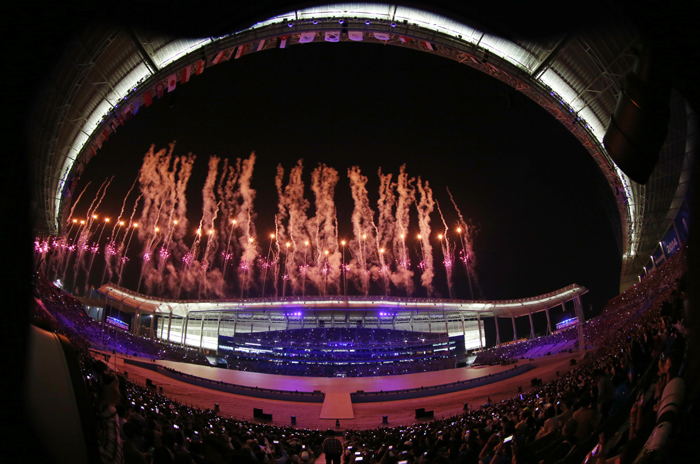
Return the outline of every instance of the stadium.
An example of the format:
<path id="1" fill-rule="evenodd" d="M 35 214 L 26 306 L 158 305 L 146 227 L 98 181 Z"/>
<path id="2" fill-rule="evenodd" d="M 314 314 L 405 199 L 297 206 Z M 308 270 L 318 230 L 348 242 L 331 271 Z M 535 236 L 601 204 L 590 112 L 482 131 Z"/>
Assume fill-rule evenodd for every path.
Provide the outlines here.
<path id="1" fill-rule="evenodd" d="M 485 27 L 456 5 L 313 4 L 262 6 L 232 15 L 230 20 L 193 40 L 129 26 L 90 26 L 63 48 L 27 119 L 32 182 L 32 303 L 17 346 L 30 346 L 20 357 L 26 380 L 15 394 L 25 399 L 17 435 L 36 432 L 36 449 L 17 450 L 24 462 L 286 462 L 411 464 L 479 462 L 602 462 L 612 458 L 693 460 L 685 443 L 696 430 L 692 420 L 696 367 L 694 301 L 691 180 L 697 135 L 695 101 L 685 85 L 659 78 L 655 53 L 639 45 L 640 33 L 629 21 L 611 30 L 588 29 L 535 39 L 508 37 L 508 28 Z M 347 170 L 354 204 L 351 233 L 343 201 L 331 202 L 338 172 L 320 162 L 310 184 L 316 200 L 311 210 L 294 188 L 301 185 L 301 160 L 289 174 L 277 167 L 277 203 L 260 191 L 263 205 L 254 214 L 250 185 L 255 156 L 222 165 L 231 176 L 216 178 L 218 158 L 211 156 L 199 218 L 185 212 L 184 186 L 195 157 L 177 157 L 170 172 L 171 153 L 148 151 L 132 187 L 139 194 L 128 222 L 127 197 L 108 214 L 98 209 L 112 180 L 105 180 L 84 215 L 80 179 L 123 134 L 152 114 L 179 106 L 199 77 L 284 49 L 300 49 L 313 42 L 394 48 L 454 62 L 498 81 L 546 111 L 593 158 L 605 224 L 612 224 L 615 295 L 608 299 L 579 284 L 521 281 L 517 298 L 482 299 L 471 228 L 448 188 L 453 211 L 447 221 L 438 202 L 434 211 L 428 182 L 401 172 L 394 180 L 379 168 L 381 186 L 376 214 L 363 203 L 365 181 L 354 167 Z M 168 183 L 144 178 L 149 161 Z M 517 281 L 504 271 L 502 296 Z M 265 206 L 274 211 L 274 222 L 260 219 Z M 516 259 L 494 265 L 528 267 Z M 589 249 L 594 260 L 608 251 Z M 562 279 L 577 275 L 561 268 Z M 134 221 L 142 197 L 142 215 Z"/>

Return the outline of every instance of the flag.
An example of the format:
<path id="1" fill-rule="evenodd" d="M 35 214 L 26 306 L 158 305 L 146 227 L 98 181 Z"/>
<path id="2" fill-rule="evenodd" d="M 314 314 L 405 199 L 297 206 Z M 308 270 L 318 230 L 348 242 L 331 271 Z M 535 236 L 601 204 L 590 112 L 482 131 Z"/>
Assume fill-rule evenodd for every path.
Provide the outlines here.
<path id="1" fill-rule="evenodd" d="M 123 120 L 128 121 L 130 121 L 132 118 L 132 112 L 131 108 L 127 108 L 127 109 L 123 114 Z"/>
<path id="2" fill-rule="evenodd" d="M 164 87 L 162 83 L 158 83 L 156 89 L 157 87 L 157 94 L 159 99 L 163 97 L 164 93 Z"/>
<path id="3" fill-rule="evenodd" d="M 200 60 L 197 62 L 196 69 L 196 74 L 199 75 L 202 73 L 205 67 L 205 62 L 204 60 Z"/>
<path id="4" fill-rule="evenodd" d="M 288 35 L 284 36 L 281 36 L 277 38 L 277 48 L 286 48 L 287 40 L 290 36 Z"/>
<path id="5" fill-rule="evenodd" d="M 332 42 L 339 42 L 340 38 L 340 31 L 327 31 L 325 34 L 325 41 Z"/>
<path id="6" fill-rule="evenodd" d="M 141 103 L 139 99 L 136 99 L 134 102 L 134 109 L 133 114 L 135 115 L 138 111 L 140 107 Z"/>
<path id="7" fill-rule="evenodd" d="M 99 149 L 101 149 L 103 144 L 102 137 L 104 137 L 105 132 L 104 130 L 102 134 L 97 136 L 96 141 L 96 143 Z"/>
<path id="8" fill-rule="evenodd" d="M 110 126 L 113 132 L 116 132 L 116 126 L 117 128 L 119 124 L 118 121 L 119 120 L 113 119 L 110 124 Z"/>
<path id="9" fill-rule="evenodd" d="M 104 136 L 105 141 L 108 141 L 109 139 L 109 131 L 106 129 L 104 129 L 102 133 L 103 138 Z"/>
<path id="10" fill-rule="evenodd" d="M 168 78 L 168 92 L 172 92 L 176 89 L 177 75 L 175 74 L 171 74 Z"/>
<path id="11" fill-rule="evenodd" d="M 191 68 L 192 67 L 188 66 L 184 68 L 183 67 L 181 74 L 181 84 L 187 83 L 189 81 L 191 73 Z"/>
<path id="12" fill-rule="evenodd" d="M 260 51 L 264 48 L 266 40 L 264 38 L 257 43 L 255 47 L 255 51 Z"/>
<path id="13" fill-rule="evenodd" d="M 144 103 L 146 107 L 150 106 L 152 103 L 152 94 L 150 89 L 146 91 L 144 95 Z"/>
<path id="14" fill-rule="evenodd" d="M 233 59 L 237 59 L 241 57 L 245 51 L 247 46 L 245 44 L 238 47 L 235 54 L 235 58 Z"/>
<path id="15" fill-rule="evenodd" d="M 95 145 L 91 145 L 90 149 L 91 147 L 92 156 L 96 155 L 96 150 L 94 146 Z"/>
<path id="16" fill-rule="evenodd" d="M 436 51 L 437 47 L 436 47 L 432 44 L 431 43 L 426 41 L 422 41 L 422 42 L 427 49 L 432 51 Z"/>
<path id="17" fill-rule="evenodd" d="M 124 125 L 124 120 L 121 114 L 117 114 L 117 120 L 119 124 L 117 125 Z"/>
<path id="18" fill-rule="evenodd" d="M 314 38 L 315 38 L 316 34 L 315 32 L 302 32 L 300 36 L 299 43 L 309 43 L 313 42 Z"/>
<path id="19" fill-rule="evenodd" d="M 390 40 L 390 35 L 385 33 L 380 33 L 374 32 L 373 34 L 375 38 L 382 41 L 386 41 Z"/>
<path id="20" fill-rule="evenodd" d="M 214 57 L 212 61 L 213 64 L 217 64 L 221 62 L 222 61 L 224 57 L 225 51 L 219 51 Z"/>
<path id="21" fill-rule="evenodd" d="M 349 39 L 355 41 L 362 41 L 363 39 L 363 33 L 360 31 L 350 31 L 348 35 Z"/>
<path id="22" fill-rule="evenodd" d="M 399 37 L 399 38 L 402 43 L 407 43 L 405 44 L 411 43 L 411 39 L 406 37 L 400 36 Z"/>

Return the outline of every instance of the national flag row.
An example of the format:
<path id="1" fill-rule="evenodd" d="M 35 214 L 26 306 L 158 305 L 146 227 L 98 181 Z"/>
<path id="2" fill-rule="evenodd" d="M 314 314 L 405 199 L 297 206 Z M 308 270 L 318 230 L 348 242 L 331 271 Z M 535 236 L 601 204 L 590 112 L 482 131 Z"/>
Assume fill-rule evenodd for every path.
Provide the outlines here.
<path id="1" fill-rule="evenodd" d="M 175 90 L 179 81 L 181 85 L 189 82 L 192 74 L 199 75 L 203 73 L 207 65 L 212 66 L 231 59 L 239 59 L 243 54 L 261 51 L 267 43 L 266 38 L 251 44 L 245 44 L 216 52 L 209 56 L 207 60 L 201 59 L 195 63 L 187 66 L 181 70 L 156 83 L 128 105 L 117 110 L 108 125 L 96 139 L 95 143 L 90 148 L 90 156 L 95 156 L 97 149 L 101 149 L 104 141 L 108 141 L 111 133 L 115 133 L 118 127 L 131 120 L 143 106 L 147 107 L 151 105 L 154 98 L 163 98 L 165 94 Z M 341 37 L 341 30 L 336 31 L 314 32 L 302 32 L 299 36 L 299 43 L 313 43 L 317 36 L 323 36 L 326 42 L 339 42 Z M 437 46 L 430 42 L 396 35 L 401 43 L 406 44 L 416 43 L 431 51 L 437 51 Z M 361 31 L 347 31 L 347 37 L 353 41 L 362 41 L 366 34 Z M 286 48 L 292 35 L 285 35 L 276 38 L 276 48 Z M 387 33 L 372 32 L 374 39 L 386 42 L 392 39 L 391 35 Z"/>

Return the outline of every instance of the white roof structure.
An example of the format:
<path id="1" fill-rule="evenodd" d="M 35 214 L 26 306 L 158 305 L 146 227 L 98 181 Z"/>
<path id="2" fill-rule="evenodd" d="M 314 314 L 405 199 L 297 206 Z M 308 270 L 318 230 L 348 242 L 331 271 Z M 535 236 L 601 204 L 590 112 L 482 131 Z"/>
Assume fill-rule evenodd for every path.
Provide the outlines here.
<path id="1" fill-rule="evenodd" d="M 420 312 L 438 311 L 467 313 L 471 316 L 490 317 L 519 317 L 538 312 L 561 305 L 588 292 L 585 287 L 574 284 L 546 294 L 533 297 L 512 300 L 494 301 L 476 301 L 379 296 L 320 296 L 215 300 L 173 300 L 156 298 L 141 294 L 110 284 L 99 287 L 99 292 L 119 303 L 144 313 L 149 313 L 179 317 L 186 317 L 193 313 L 216 312 L 278 312 L 307 310 L 339 312 L 350 311 L 393 310 L 397 312 L 411 311 Z"/>
<path id="2" fill-rule="evenodd" d="M 116 28 L 89 28 L 71 45 L 49 79 L 50 84 L 37 100 L 30 123 L 36 206 L 34 222 L 35 232 L 56 234 L 65 226 L 69 204 L 64 195 L 67 181 L 79 174 L 110 130 L 109 123 L 127 107 L 144 99 L 144 93 L 186 67 L 193 67 L 203 57 L 208 67 L 220 52 L 227 52 L 227 60 L 235 46 L 247 45 L 245 53 L 262 52 L 273 47 L 277 36 L 290 35 L 289 45 L 297 45 L 302 32 L 320 32 L 339 29 L 339 20 L 344 19 L 343 27 L 364 33 L 366 43 L 382 40 L 387 44 L 438 54 L 489 74 L 530 97 L 570 130 L 588 151 L 601 169 L 615 197 L 616 205 L 608 214 L 619 219 L 618 237 L 622 259 L 622 288 L 633 283 L 682 203 L 688 186 L 691 151 L 686 143 L 691 137 L 690 122 L 693 118 L 690 108 L 680 94 L 674 93 L 671 102 L 671 131 L 660 156 L 659 164 L 646 185 L 636 184 L 617 168 L 604 149 L 602 140 L 620 92 L 619 78 L 631 69 L 634 58 L 631 50 L 637 38 L 633 28 L 622 26 L 615 30 L 594 30 L 575 36 L 558 37 L 539 43 L 507 40 L 487 34 L 445 16 L 428 11 L 392 4 L 364 3 L 339 3 L 296 10 L 270 18 L 224 36 L 195 39 L 168 38 L 147 32 Z M 399 37 L 412 38 L 412 44 L 404 44 Z M 424 43 L 437 44 L 437 50 L 430 50 Z M 254 46 L 265 40 L 260 48 Z"/>

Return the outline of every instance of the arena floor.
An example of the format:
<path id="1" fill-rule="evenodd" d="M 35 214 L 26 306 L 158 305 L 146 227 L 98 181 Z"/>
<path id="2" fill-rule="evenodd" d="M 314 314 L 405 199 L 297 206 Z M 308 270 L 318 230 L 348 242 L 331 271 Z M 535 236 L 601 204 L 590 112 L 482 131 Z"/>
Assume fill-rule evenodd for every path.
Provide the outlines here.
<path id="1" fill-rule="evenodd" d="M 354 418 L 340 420 L 340 429 L 369 429 L 382 426 L 382 416 L 388 415 L 389 427 L 415 423 L 415 409 L 422 408 L 434 411 L 436 419 L 461 413 L 465 402 L 474 408 L 487 402 L 487 397 L 497 401 L 515 396 L 520 385 L 525 393 L 530 390 L 530 380 L 535 377 L 540 378 L 545 382 L 555 378 L 557 370 L 562 374 L 570 369 L 570 359 L 579 357 L 578 353 L 565 353 L 519 362 L 532 364 L 534 369 L 524 374 L 496 383 L 458 392 L 417 399 L 385 402 L 352 404 Z M 444 384 L 467 378 L 475 378 L 509 369 L 513 366 L 495 366 L 455 369 L 435 372 L 371 378 L 320 378 L 292 377 L 219 369 L 181 363 L 161 362 L 169 367 L 194 375 L 246 385 L 287 390 L 311 391 L 316 390 L 335 393 L 357 391 L 392 390 Z M 323 404 L 291 402 L 248 397 L 216 391 L 174 380 L 156 372 L 135 366 L 118 362 L 117 369 L 128 374 L 129 378 L 144 386 L 147 378 L 163 388 L 163 393 L 177 401 L 200 408 L 213 408 L 215 403 L 219 404 L 221 415 L 240 420 L 253 421 L 253 408 L 260 408 L 273 415 L 273 425 L 291 426 L 291 416 L 297 416 L 297 427 L 304 428 L 336 429 L 334 419 L 321 419 Z"/>

